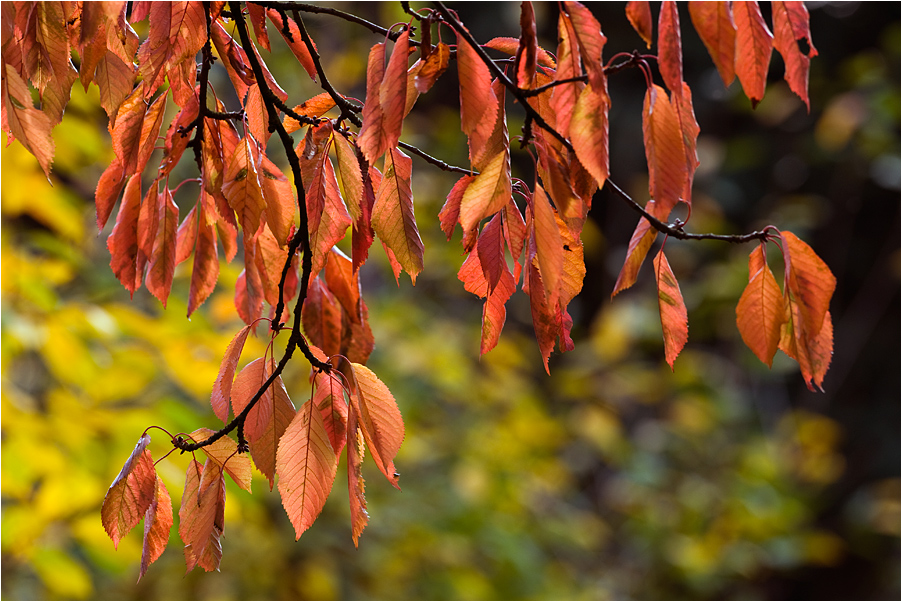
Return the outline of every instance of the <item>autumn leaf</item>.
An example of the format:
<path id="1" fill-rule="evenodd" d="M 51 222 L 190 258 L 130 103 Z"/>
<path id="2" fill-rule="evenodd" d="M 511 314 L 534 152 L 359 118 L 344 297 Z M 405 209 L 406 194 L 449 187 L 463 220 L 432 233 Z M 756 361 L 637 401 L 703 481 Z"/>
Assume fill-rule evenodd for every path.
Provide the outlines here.
<path id="1" fill-rule="evenodd" d="M 599 187 L 603 187 L 609 175 L 608 130 L 608 115 L 611 103 L 605 83 L 601 91 L 592 86 L 584 87 L 575 104 L 569 126 L 571 141 L 578 160 L 592 176 Z"/>
<path id="2" fill-rule="evenodd" d="M 543 188 L 537 184 L 534 192 L 532 205 L 533 211 L 532 227 L 536 246 L 536 257 L 544 288 L 544 294 L 547 305 L 553 308 L 557 302 L 559 293 L 559 287 L 564 260 L 563 255 L 563 246 L 554 211 L 549 202 Z M 530 289 L 530 295 L 538 294 L 538 291 Z"/>
<path id="3" fill-rule="evenodd" d="M 657 236 L 657 231 L 647 219 L 641 217 L 632 235 L 628 246 L 626 258 L 619 274 L 611 295 L 612 299 L 620 292 L 629 288 L 634 284 L 646 256 Z M 646 211 L 655 217 L 657 212 L 655 201 L 651 199 L 646 206 Z"/>
<path id="4" fill-rule="evenodd" d="M 158 227 L 154 242 L 145 283 L 147 288 L 165 307 L 171 289 L 176 262 L 175 262 L 178 220 L 178 209 L 172 197 L 171 192 L 167 187 L 160 197 Z"/>
<path id="5" fill-rule="evenodd" d="M 141 521 L 154 499 L 157 477 L 150 451 L 146 449 L 150 442 L 150 436 L 144 433 L 106 494 L 101 509 L 101 517 L 104 528 L 116 547 L 122 538 Z"/>
<path id="6" fill-rule="evenodd" d="M 202 190 L 199 208 L 198 229 L 194 251 L 194 261 L 190 283 L 187 312 L 189 317 L 212 293 L 215 288 L 219 273 L 219 259 L 217 251 L 217 241 L 215 227 L 215 219 L 210 215 L 212 202 L 206 191 Z"/>
<path id="7" fill-rule="evenodd" d="M 192 458 L 187 469 L 186 482 L 179 514 L 179 534 L 185 546 L 184 551 L 188 573 L 199 565 L 206 571 L 218 570 L 222 552 L 220 539 L 224 529 L 224 517 L 225 487 L 223 471 L 220 465 L 208 458 L 204 466 Z"/>
<path id="8" fill-rule="evenodd" d="M 329 357 L 341 353 L 342 325 L 342 312 L 341 307 L 330 291 L 319 277 L 311 280 L 308 290 L 308 296 L 302 308 L 302 321 L 305 333 L 311 342 L 321 349 Z"/>
<path id="9" fill-rule="evenodd" d="M 314 378 L 314 388 L 313 403 L 322 416 L 324 426 L 335 454 L 339 456 L 346 443 L 346 436 L 348 416 L 348 403 L 344 395 L 345 391 L 339 378 L 335 373 L 318 372 Z"/>
<path id="10" fill-rule="evenodd" d="M 558 65 L 554 75 L 555 82 L 573 79 L 583 74 L 582 70 L 578 45 L 575 32 L 569 17 L 562 10 L 559 15 L 558 30 L 559 41 L 557 49 Z M 554 86 L 549 102 L 556 128 L 564 137 L 571 138 L 570 127 L 574 108 L 584 84 L 576 81 L 571 81 Z"/>
<path id="11" fill-rule="evenodd" d="M 259 358 L 249 363 L 238 373 L 233 384 L 231 394 L 232 410 L 235 416 L 240 415 L 261 389 L 268 377 L 264 370 L 265 362 L 263 358 Z M 244 424 L 244 432 L 248 442 L 256 442 L 266 431 L 273 418 L 273 409 L 272 386 L 266 389 L 247 414 Z"/>
<path id="12" fill-rule="evenodd" d="M 149 98 L 162 83 L 167 72 L 175 68 L 181 63 L 194 57 L 200 50 L 206 39 L 204 34 L 206 30 L 204 9 L 201 2 L 191 1 L 175 1 L 177 2 L 151 3 L 149 15 L 150 23 L 148 30 L 148 37 L 138 50 L 139 73 L 145 82 L 145 97 Z"/>
<path id="13" fill-rule="evenodd" d="M 140 176 L 132 176 L 126 186 L 116 222 L 110 235 L 107 240 L 107 246 L 111 255 L 110 265 L 114 274 L 132 296 L 139 286 L 141 274 L 137 274 L 138 234 L 138 220 L 140 208 Z"/>
<path id="14" fill-rule="evenodd" d="M 364 437 L 359 425 L 357 414 L 353 406 L 348 408 L 347 445 L 348 453 L 347 467 L 350 510 L 353 542 L 357 548 L 359 537 L 368 522 L 368 516 L 365 495 L 365 484 L 362 474 L 362 464 L 364 453 Z"/>
<path id="15" fill-rule="evenodd" d="M 407 105 L 409 38 L 409 28 L 406 28 L 397 39 L 394 44 L 379 91 L 379 101 L 382 107 L 385 138 L 387 146 L 384 150 L 397 146 L 400 136 Z"/>
<path id="16" fill-rule="evenodd" d="M 173 524 L 173 510 L 170 496 L 162 480 L 157 475 L 155 483 L 154 497 L 147 509 L 144 518 L 144 538 L 141 564 L 138 581 L 145 575 L 149 565 L 160 557 L 167 546 L 171 528 Z"/>
<path id="17" fill-rule="evenodd" d="M 259 154 L 253 146 L 249 137 L 245 137 L 234 149 L 224 173 L 222 191 L 230 206 L 236 213 L 245 237 L 245 248 L 252 241 L 260 225 L 260 218 L 266 205 L 259 177 Z"/>
<path id="18" fill-rule="evenodd" d="M 51 134 L 52 124 L 47 114 L 33 107 L 30 91 L 27 85 L 12 66 L 3 62 L 2 97 L 6 130 L 16 138 L 39 162 L 48 180 L 55 149 Z"/>
<path id="19" fill-rule="evenodd" d="M 476 176 L 465 175 L 456 182 L 447 195 L 445 203 L 439 213 L 439 217 L 442 231 L 446 234 L 447 240 L 450 241 L 455 225 L 459 222 L 460 208 L 464 193 L 471 183 L 475 180 Z"/>
<path id="20" fill-rule="evenodd" d="M 773 46 L 773 36 L 767 28 L 757 2 L 737 2 L 732 4 L 736 30 L 736 38 L 735 71 L 746 95 L 751 101 L 753 109 L 762 100 L 765 92 L 767 74 Z"/>
<path id="21" fill-rule="evenodd" d="M 301 116 L 305 116 L 315 119 L 321 117 L 327 112 L 336 106 L 334 98 L 327 92 L 323 92 L 312 97 L 306 101 L 294 107 L 293 112 Z M 292 117 L 286 115 L 283 122 L 284 127 L 288 133 L 292 133 L 302 128 L 304 125 Z"/>
<path id="22" fill-rule="evenodd" d="M 311 78 L 315 81 L 317 74 L 315 64 L 306 43 L 303 41 L 301 33 L 297 24 L 292 18 L 287 17 L 288 35 L 286 35 L 285 21 L 283 21 L 284 14 L 272 8 L 267 8 L 266 13 L 269 18 L 277 28 L 284 39 L 288 47 Z M 313 48 L 316 49 L 315 43 Z"/>
<path id="23" fill-rule="evenodd" d="M 336 153 L 338 174 L 342 187 L 344 200 L 352 220 L 356 222 L 361 218 L 364 189 L 363 173 L 358 156 L 358 148 L 343 135 L 337 135 L 333 137 L 334 148 Z"/>
<path id="24" fill-rule="evenodd" d="M 391 149 L 386 153 L 384 174 L 373 209 L 372 218 L 372 225 L 376 233 L 386 246 L 392 250 L 398 262 L 409 275 L 415 285 L 416 276 L 423 270 L 423 244 L 419 234 L 415 220 L 411 187 L 412 160 L 399 149 Z"/>
<path id="25" fill-rule="evenodd" d="M 689 14 L 695 29 L 708 51 L 724 83 L 728 87 L 735 78 L 736 26 L 733 19 L 733 10 L 730 2 L 724 1 L 710 1 L 706 2 L 692 2 L 688 4 Z"/>
<path id="26" fill-rule="evenodd" d="M 307 400 L 296 415 L 279 441 L 276 464 L 276 470 L 279 477 L 278 486 L 283 505 L 294 528 L 297 539 L 311 526 L 321 511 L 334 483 L 338 461 L 328 437 L 321 413 L 314 406 L 312 400 Z"/>
<path id="27" fill-rule="evenodd" d="M 658 290 L 658 302 L 664 338 L 665 350 L 665 357 L 672 370 L 674 361 L 688 340 L 688 319 L 687 312 L 679 286 L 665 255 L 662 247 L 653 261 Z"/>
<path id="28" fill-rule="evenodd" d="M 459 218 L 462 228 L 466 232 L 476 227 L 483 218 L 497 213 L 508 201 L 511 197 L 511 172 L 509 151 L 505 148 L 499 152 L 485 165 L 480 173 L 469 184 L 466 188 L 461 199 L 459 211 Z"/>
<path id="29" fill-rule="evenodd" d="M 811 41 L 808 11 L 803 2 L 796 2 L 774 1 L 772 5 L 772 10 L 774 30 L 774 46 L 782 56 L 786 65 L 784 77 L 792 91 L 798 95 L 805 103 L 810 112 L 810 104 L 808 94 L 808 81 L 810 59 L 818 54 Z"/>
<path id="30" fill-rule="evenodd" d="M 461 119 L 461 129 L 468 136 L 471 162 L 482 153 L 494 129 L 498 116 L 497 108 L 499 100 L 492 88 L 492 80 L 488 69 L 476 52 L 459 33 L 457 39 L 457 64 L 460 89 Z"/>
<path id="31" fill-rule="evenodd" d="M 652 26 L 652 17 L 648 0 L 630 0 L 626 6 L 626 15 L 634 29 L 646 43 L 648 48 L 651 49 L 653 35 Z"/>
<path id="32" fill-rule="evenodd" d="M 448 45 L 443 43 L 439 43 L 424 61 L 423 65 L 415 77 L 415 85 L 417 92 L 423 94 L 427 92 L 431 89 L 435 82 L 446 70 L 449 63 L 450 53 L 450 49 Z"/>
<path id="33" fill-rule="evenodd" d="M 784 320 L 784 303 L 781 291 L 765 259 L 765 245 L 761 244 L 752 251 L 749 260 L 749 282 L 741 296 L 736 309 L 736 318 L 737 326 L 745 343 L 763 363 L 771 367 L 774 354 L 777 350 Z"/>
<path id="34" fill-rule="evenodd" d="M 236 484 L 250 493 L 252 473 L 250 460 L 246 455 L 237 453 L 238 446 L 236 442 L 230 438 L 225 436 L 201 448 L 210 460 L 214 462 L 231 477 Z M 190 433 L 191 440 L 200 443 L 216 433 L 206 428 L 200 428 Z"/>
<path id="35" fill-rule="evenodd" d="M 250 450 L 253 461 L 258 470 L 269 480 L 270 491 L 273 487 L 276 470 L 276 460 L 279 441 L 296 414 L 296 409 L 289 397 L 280 375 L 274 382 L 271 388 L 272 406 L 271 419 L 266 426 L 266 428 L 256 441 L 249 442 Z M 273 371 L 272 361 L 271 359 L 264 376 L 268 377 Z"/>
<path id="36" fill-rule="evenodd" d="M 481 46 L 503 52 L 511 56 L 516 56 L 520 43 L 520 38 L 502 36 L 493 38 Z M 556 62 L 553 56 L 539 45 L 537 55 L 537 63 L 550 69 L 556 69 Z"/>
<path id="37" fill-rule="evenodd" d="M 813 250 L 810 246 L 788 231 L 782 231 L 781 236 L 781 245 L 784 251 L 786 266 L 785 285 L 799 303 L 800 315 L 805 331 L 811 335 L 818 333 L 824 321 L 836 284 L 836 279 L 827 265 Z"/>
<path id="38" fill-rule="evenodd" d="M 658 30 L 658 64 L 661 75 L 667 87 L 676 98 L 680 97 L 683 87 L 681 39 L 677 3 L 673 0 L 665 0 L 660 7 Z"/>
<path id="39" fill-rule="evenodd" d="M 673 208 L 682 198 L 688 176 L 687 167 L 687 156 L 678 115 L 663 89 L 656 84 L 647 90 L 643 110 L 643 132 L 649 175 L 649 193 L 656 202 L 656 209 L 665 220 Z"/>
<path id="40" fill-rule="evenodd" d="M 404 438 L 404 425 L 400 412 L 393 396 L 386 385 L 368 368 L 352 361 L 353 385 L 351 399 L 358 416 L 364 437 L 376 464 L 392 485 L 399 489 L 398 476 L 393 461 Z"/>
<path id="41" fill-rule="evenodd" d="M 521 4 L 520 26 L 521 34 L 515 60 L 516 85 L 522 89 L 530 89 L 534 85 L 537 62 L 538 47 L 535 15 L 532 3 L 524 0 Z"/>
<path id="42" fill-rule="evenodd" d="M 602 33 L 599 22 L 588 8 L 579 2 L 567 1 L 564 5 L 573 25 L 575 36 L 578 42 L 579 52 L 588 75 L 589 85 L 598 90 L 606 89 L 603 58 L 603 49 L 607 39 Z"/>
<path id="43" fill-rule="evenodd" d="M 221 363 L 220 368 L 213 387 L 211 398 L 211 405 L 216 416 L 226 424 L 228 421 L 229 409 L 234 376 L 240 356 L 250 331 L 250 326 L 244 326 L 235 336 L 227 347 Z"/>

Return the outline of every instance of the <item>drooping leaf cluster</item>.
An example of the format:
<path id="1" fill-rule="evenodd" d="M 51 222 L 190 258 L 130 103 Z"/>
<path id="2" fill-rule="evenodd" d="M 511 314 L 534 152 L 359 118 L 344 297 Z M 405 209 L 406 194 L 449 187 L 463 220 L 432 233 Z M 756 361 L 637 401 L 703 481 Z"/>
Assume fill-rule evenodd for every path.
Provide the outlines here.
<path id="1" fill-rule="evenodd" d="M 411 21 L 385 29 L 367 57 L 365 102 L 348 98 L 330 84 L 300 13 L 311 8 L 299 2 L 27 2 L 3 3 L 2 128 L 36 156 L 48 177 L 53 156 L 52 127 L 61 120 L 74 81 L 98 87 L 115 155 L 96 187 L 97 225 L 102 229 L 120 204 L 107 240 L 113 273 L 131 294 L 143 285 L 166 306 L 176 265 L 191 259 L 188 315 L 212 294 L 219 276 L 220 249 L 228 262 L 240 254 L 244 265 L 234 293 L 236 311 L 246 324 L 227 348 L 211 394 L 211 408 L 226 426 L 170 438 L 175 449 L 206 452 L 206 464 L 190 460 L 178 526 L 189 567 L 218 568 L 225 502 L 224 473 L 250 491 L 251 461 L 278 490 L 298 537 L 314 522 L 332 488 L 341 452 L 346 449 L 354 544 L 368 521 L 360 467 L 366 447 L 383 474 L 397 487 L 393 460 L 403 440 L 404 424 L 390 390 L 365 365 L 374 345 L 358 274 L 378 237 L 397 280 L 405 271 L 414 283 L 424 268 L 424 247 L 415 217 L 412 183 L 413 155 L 461 176 L 448 193 L 438 219 L 449 241 L 459 224 L 466 256 L 457 275 L 466 290 L 484 299 L 480 353 L 496 346 L 506 319 L 506 303 L 519 287 L 528 296 L 538 347 L 547 371 L 553 349 L 572 350 L 570 303 L 581 290 L 586 272 L 581 234 L 597 191 L 607 186 L 641 214 L 612 296 L 632 286 L 658 235 L 760 242 L 749 261 L 749 283 L 737 306 L 737 325 L 747 346 L 768 366 L 778 348 L 798 361 L 806 385 L 821 387 L 832 354 L 832 325 L 828 308 L 836 281 L 825 264 L 800 238 L 774 227 L 743 236 L 690 234 L 668 219 L 679 203 L 691 208 L 698 130 L 689 86 L 683 79 L 680 16 L 675 1 L 662 2 L 655 36 L 649 2 L 627 2 L 626 17 L 656 55 L 620 52 L 605 60 L 606 37 L 591 10 L 577 1 L 560 2 L 557 20 L 558 44 L 553 53 L 539 46 L 533 4 L 522 2 L 519 38 L 498 37 L 480 45 L 453 11 L 441 4 L 411 12 Z M 808 105 L 808 63 L 817 53 L 810 39 L 807 10 L 801 2 L 772 2 L 773 35 L 756 3 L 690 3 L 689 16 L 727 86 L 736 76 L 754 107 L 763 96 L 773 47 L 783 55 L 789 87 Z M 172 518 L 170 497 L 154 470 L 145 433 L 107 495 L 102 511 L 104 526 L 115 544 L 144 517 L 145 542 L 141 573 L 161 554 Z M 635 204 L 609 177 L 609 76 L 629 67 L 641 69 L 648 84 L 641 112 L 649 179 L 649 201 Z M 457 64 L 461 130 L 468 140 L 469 167 L 451 167 L 401 140 L 405 118 L 453 61 Z M 688 340 L 688 316 L 677 278 L 661 246 L 653 260 L 666 358 L 671 367 Z M 283 37 L 305 73 L 325 91 L 293 104 L 263 61 L 274 31 Z M 512 172 L 507 103 L 514 101 L 527 111 L 520 147 L 528 147 L 536 169 L 523 180 Z M 312 396 L 296 410 L 280 374 L 298 348 L 311 364 Z M 238 369 L 244 342 L 260 319 L 269 322 L 273 337 L 266 354 Z M 241 106 L 225 107 L 208 81 L 211 68 L 224 69 Z M 765 242 L 776 241 L 786 267 L 782 292 L 765 260 Z M 289 178 L 267 153 L 267 141 L 275 133 L 292 171 Z M 195 202 L 180 212 L 173 193 L 183 184 L 199 186 Z M 198 176 L 194 181 L 170 183 L 176 165 L 195 162 Z M 272 345 L 282 331 L 288 331 L 285 354 L 276 362 Z M 130 24 L 148 20 L 147 39 L 140 39 Z M 160 136 L 164 140 L 159 166 L 151 163 Z M 350 258 L 338 248 L 350 233 Z M 32 102 L 29 84 L 39 91 L 40 109 Z M 169 102 L 176 112 L 163 130 Z M 655 83 L 654 62 L 664 87 Z"/>

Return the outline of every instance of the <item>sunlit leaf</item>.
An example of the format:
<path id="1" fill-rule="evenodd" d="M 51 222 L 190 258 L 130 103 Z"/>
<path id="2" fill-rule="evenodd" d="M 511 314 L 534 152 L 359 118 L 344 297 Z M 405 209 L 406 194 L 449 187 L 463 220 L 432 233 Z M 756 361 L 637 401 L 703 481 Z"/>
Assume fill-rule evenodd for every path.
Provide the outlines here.
<path id="1" fill-rule="evenodd" d="M 764 257 L 766 247 L 762 243 L 752 251 L 749 261 L 749 282 L 741 296 L 736 309 L 736 322 L 743 340 L 761 361 L 770 367 L 778 347 L 784 316 L 784 303 L 782 293 Z"/>
<path id="2" fill-rule="evenodd" d="M 157 476 L 153 499 L 146 511 L 144 518 L 144 538 L 141 564 L 138 581 L 145 575 L 149 565 L 160 557 L 167 546 L 173 521 L 173 510 L 170 496 L 162 480 Z"/>
<path id="3" fill-rule="evenodd" d="M 729 86 L 735 77 L 736 26 L 733 19 L 733 13 L 731 2 L 723 1 L 710 1 L 706 2 L 692 2 L 688 4 L 689 13 L 694 27 L 712 58 L 725 86 Z"/>
<path id="4" fill-rule="evenodd" d="M 648 0 L 630 0 L 626 6 L 626 16 L 635 30 L 646 43 L 649 49 L 652 45 L 653 32 L 652 17 Z"/>
<path id="5" fill-rule="evenodd" d="M 394 486 L 398 489 L 398 475 L 395 470 L 393 460 L 399 450 L 404 437 L 404 423 L 394 398 L 388 388 L 371 370 L 361 364 L 353 363 L 354 389 L 352 393 L 352 402 L 355 407 L 366 442 L 379 469 Z"/>
<path id="6" fill-rule="evenodd" d="M 772 10 L 774 30 L 774 47 L 780 52 L 786 65 L 784 77 L 792 91 L 802 99 L 810 111 L 810 104 L 808 96 L 808 78 L 810 59 L 818 54 L 811 41 L 808 11 L 803 2 L 796 2 L 774 1 L 772 5 Z"/>
<path id="7" fill-rule="evenodd" d="M 665 350 L 665 357 L 672 370 L 674 361 L 688 340 L 688 319 L 687 312 L 679 286 L 665 255 L 662 248 L 653 260 L 658 290 L 658 302 L 664 338 Z"/>
<path id="8" fill-rule="evenodd" d="M 136 446 L 106 494 L 101 510 L 101 517 L 104 528 L 116 547 L 121 539 L 141 521 L 154 499 L 157 478 L 150 452 L 146 449 L 151 438 L 145 433 L 140 437 Z"/>
<path id="9" fill-rule="evenodd" d="M 208 458 L 220 466 L 233 480 L 240 487 L 251 493 L 251 481 L 252 473 L 250 460 L 246 455 L 237 453 L 237 443 L 229 437 L 223 436 L 214 442 L 203 447 L 202 450 Z M 216 432 L 206 428 L 200 428 L 190 433 L 190 437 L 196 442 L 204 441 Z"/>
<path id="10" fill-rule="evenodd" d="M 773 45 L 773 37 L 766 25 L 757 2 L 736 2 L 732 4 L 736 33 L 735 71 L 746 95 L 751 101 L 753 109 L 762 99 L 765 92 L 766 81 Z"/>

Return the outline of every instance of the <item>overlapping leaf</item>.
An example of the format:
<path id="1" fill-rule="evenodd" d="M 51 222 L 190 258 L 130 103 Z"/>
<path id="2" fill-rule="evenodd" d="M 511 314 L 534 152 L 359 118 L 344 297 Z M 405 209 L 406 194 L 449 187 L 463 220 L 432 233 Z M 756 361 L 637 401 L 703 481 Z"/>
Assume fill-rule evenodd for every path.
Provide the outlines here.
<path id="1" fill-rule="evenodd" d="M 145 575 L 149 565 L 160 557 L 167 546 L 173 521 L 173 513 L 171 499 L 167 489 L 160 478 L 156 477 L 153 501 L 147 508 L 144 518 L 144 538 L 139 580 Z"/>
<path id="2" fill-rule="evenodd" d="M 154 499 L 157 478 L 150 452 L 147 448 L 151 438 L 145 433 L 140 438 L 135 448 L 106 494 L 101 510 L 101 517 L 104 528 L 116 547 L 121 539 L 141 521 Z"/>
<path id="3" fill-rule="evenodd" d="M 779 286 L 766 262 L 764 243 L 752 250 L 749 259 L 749 282 L 741 296 L 736 309 L 737 326 L 744 341 L 760 360 L 770 367 L 780 341 L 781 327 L 784 321 L 784 302 Z"/>
<path id="4" fill-rule="evenodd" d="M 658 291 L 659 311 L 661 319 L 665 346 L 665 357 L 672 370 L 674 361 L 688 340 L 688 319 L 686 307 L 677 281 L 662 248 L 653 260 Z"/>
<path id="5" fill-rule="evenodd" d="M 354 387 L 351 397 L 367 444 L 376 463 L 380 470 L 393 485 L 398 489 L 398 476 L 393 461 L 404 438 L 404 424 L 399 410 L 393 396 L 387 387 L 371 370 L 360 364 L 352 363 Z"/>
<path id="6" fill-rule="evenodd" d="M 376 233 L 387 247 L 391 249 L 400 266 L 410 275 L 412 282 L 416 282 L 416 276 L 423 270 L 423 245 L 415 220 L 411 187 L 412 160 L 399 149 L 391 149 L 386 153 L 384 174 L 373 209 L 372 218 L 372 225 Z"/>
<path id="7" fill-rule="evenodd" d="M 810 59 L 818 54 L 811 41 L 808 11 L 803 2 L 787 2 L 780 0 L 772 3 L 772 10 L 774 30 L 774 47 L 779 51 L 783 58 L 786 66 L 784 76 L 791 90 L 803 100 L 810 111 L 810 104 L 808 94 L 808 78 Z"/>

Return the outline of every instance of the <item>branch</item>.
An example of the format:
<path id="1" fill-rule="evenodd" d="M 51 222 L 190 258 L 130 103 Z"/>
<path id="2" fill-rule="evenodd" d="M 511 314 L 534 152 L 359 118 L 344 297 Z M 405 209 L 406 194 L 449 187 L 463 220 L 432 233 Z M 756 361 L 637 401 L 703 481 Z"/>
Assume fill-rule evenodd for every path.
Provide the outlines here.
<path id="1" fill-rule="evenodd" d="M 281 11 L 299 11 L 314 14 L 325 14 L 337 17 L 362 26 L 375 33 L 386 36 L 394 42 L 401 35 L 401 31 L 394 32 L 368 21 L 356 15 L 332 8 L 297 2 L 273 2 L 261 1 L 254 3 L 261 6 Z M 411 40 L 410 45 L 419 45 L 419 42 Z"/>

